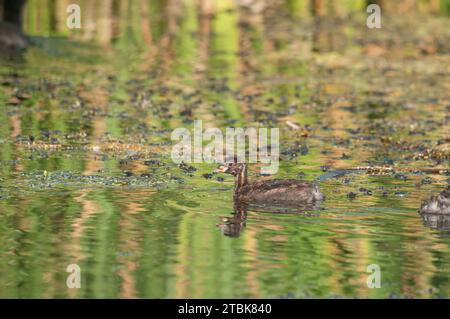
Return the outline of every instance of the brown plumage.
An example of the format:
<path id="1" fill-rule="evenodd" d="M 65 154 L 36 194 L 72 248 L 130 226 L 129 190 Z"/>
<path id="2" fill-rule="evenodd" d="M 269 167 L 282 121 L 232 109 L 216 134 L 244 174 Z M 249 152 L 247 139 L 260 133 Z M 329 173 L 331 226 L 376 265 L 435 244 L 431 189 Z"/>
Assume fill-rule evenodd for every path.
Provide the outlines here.
<path id="1" fill-rule="evenodd" d="M 446 187 L 448 188 L 443 191 L 437 196 L 433 196 L 429 199 L 425 200 L 422 204 L 420 210 L 421 215 L 425 225 L 432 228 L 440 230 L 450 230 L 450 187 Z"/>
<path id="2" fill-rule="evenodd" d="M 323 200 L 324 196 L 314 183 L 289 179 L 285 180 L 274 180 L 260 181 L 249 183 L 247 176 L 247 166 L 243 163 L 231 163 L 226 165 L 222 165 L 215 171 L 230 174 L 235 176 L 235 185 L 234 198 L 235 204 L 252 204 L 269 206 L 272 205 L 277 206 L 300 207 L 313 205 Z"/>
<path id="3" fill-rule="evenodd" d="M 434 196 L 427 200 L 422 203 L 420 210 L 421 214 L 441 214 L 450 215 L 450 187 L 446 187 L 448 188 L 441 192 L 438 196 Z"/>

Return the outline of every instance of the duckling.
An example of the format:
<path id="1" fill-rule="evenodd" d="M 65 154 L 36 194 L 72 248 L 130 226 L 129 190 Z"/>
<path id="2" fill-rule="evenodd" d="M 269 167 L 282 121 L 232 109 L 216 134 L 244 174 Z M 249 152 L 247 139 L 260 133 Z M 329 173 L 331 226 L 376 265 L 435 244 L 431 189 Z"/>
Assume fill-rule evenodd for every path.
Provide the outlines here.
<path id="1" fill-rule="evenodd" d="M 437 196 L 433 196 L 423 202 L 419 211 L 422 218 L 425 226 L 435 229 L 447 231 L 450 231 L 450 187 L 446 187 L 448 188 L 443 191 Z"/>
<path id="2" fill-rule="evenodd" d="M 433 196 L 429 199 L 423 202 L 420 209 L 420 214 L 429 214 L 450 215 L 450 187 L 446 187 L 448 188 L 443 191 L 437 196 Z"/>
<path id="3" fill-rule="evenodd" d="M 260 181 L 249 183 L 247 176 L 247 165 L 244 163 L 235 163 L 237 162 L 224 165 L 220 165 L 216 170 L 216 172 L 231 174 L 235 177 L 234 202 L 240 204 L 252 204 L 268 206 L 282 206 L 297 207 L 308 206 L 319 203 L 325 199 L 324 195 L 314 183 L 289 179 L 283 180 L 277 179 L 264 181 Z"/>

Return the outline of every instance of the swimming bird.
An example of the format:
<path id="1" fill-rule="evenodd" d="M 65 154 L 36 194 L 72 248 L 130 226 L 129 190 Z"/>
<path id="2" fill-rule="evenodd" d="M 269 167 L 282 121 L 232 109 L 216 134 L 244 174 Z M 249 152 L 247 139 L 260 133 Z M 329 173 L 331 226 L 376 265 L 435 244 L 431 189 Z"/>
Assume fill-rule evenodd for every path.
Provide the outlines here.
<path id="1" fill-rule="evenodd" d="M 422 218 L 424 222 L 424 225 L 434 229 L 450 231 L 450 187 L 448 187 L 437 196 L 433 196 L 423 202 L 419 211 Z"/>
<path id="2" fill-rule="evenodd" d="M 437 196 L 433 196 L 429 199 L 424 201 L 421 206 L 420 211 L 421 214 L 441 214 L 450 215 L 450 186 L 445 189 Z"/>
<path id="3" fill-rule="evenodd" d="M 235 205 L 252 204 L 270 206 L 305 207 L 317 204 L 324 200 L 324 196 L 317 186 L 317 185 L 311 182 L 288 179 L 283 180 L 281 179 L 266 180 L 253 182 L 248 182 L 247 171 L 247 165 L 244 163 L 238 163 L 234 162 L 219 166 L 216 170 L 216 172 L 231 174 L 235 177 L 234 199 Z"/>

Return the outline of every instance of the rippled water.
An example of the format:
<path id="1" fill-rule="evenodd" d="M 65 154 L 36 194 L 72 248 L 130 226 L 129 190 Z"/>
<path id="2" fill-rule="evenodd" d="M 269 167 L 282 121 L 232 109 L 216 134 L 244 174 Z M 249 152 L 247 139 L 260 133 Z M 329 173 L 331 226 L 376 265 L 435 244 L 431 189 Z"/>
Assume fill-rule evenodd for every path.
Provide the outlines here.
<path id="1" fill-rule="evenodd" d="M 450 230 L 425 224 L 418 212 L 422 201 L 442 191 L 449 183 L 448 175 L 409 172 L 431 167 L 449 168 L 448 160 L 436 160 L 418 156 L 448 135 L 449 48 L 444 45 L 437 53 L 423 56 L 414 44 L 424 40 L 432 29 L 438 41 L 448 39 L 449 21 L 444 18 L 427 19 L 416 29 L 402 20 L 386 20 L 386 28 L 370 35 L 355 22 L 342 26 L 348 43 L 342 48 L 310 50 L 313 43 L 311 25 L 298 23 L 295 28 L 281 16 L 268 21 L 249 21 L 247 26 L 236 26 L 237 13 L 224 11 L 213 21 L 211 38 L 205 39 L 189 14 L 181 21 L 181 30 L 159 51 L 140 48 L 121 37 L 108 47 L 58 38 L 34 38 L 36 44 L 20 60 L 1 60 L 0 124 L 0 297 L 40 298 L 65 297 L 225 298 L 244 297 L 448 297 L 450 293 Z M 233 237 L 224 235 L 224 225 L 233 220 L 233 178 L 212 174 L 214 164 L 194 164 L 190 173 L 170 161 L 170 132 L 177 127 L 192 127 L 192 119 L 202 119 L 208 126 L 281 127 L 281 167 L 276 177 L 317 180 L 327 199 L 320 208 L 301 214 L 247 211 Z M 326 172 L 372 165 L 394 167 L 395 173 L 375 174 L 358 171 L 331 178 Z M 67 289 L 67 265 L 78 264 L 81 269 L 81 289 Z M 369 290 L 367 266 L 377 263 L 381 270 L 381 288 Z M 391 49 L 379 55 L 371 45 L 393 44 Z M 249 178 L 260 179 L 258 166 L 252 166 Z M 299 123 L 301 130 L 292 130 L 285 121 Z M 350 191 L 358 195 L 349 200 Z M 272 28 L 263 32 L 269 21 Z"/>

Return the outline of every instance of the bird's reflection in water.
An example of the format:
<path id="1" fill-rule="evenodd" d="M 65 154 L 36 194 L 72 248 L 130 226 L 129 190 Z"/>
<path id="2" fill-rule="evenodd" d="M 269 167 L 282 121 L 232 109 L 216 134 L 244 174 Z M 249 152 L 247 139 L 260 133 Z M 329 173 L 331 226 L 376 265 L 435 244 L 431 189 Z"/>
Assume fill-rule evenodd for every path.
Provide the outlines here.
<path id="1" fill-rule="evenodd" d="M 233 214 L 229 216 L 224 216 L 220 217 L 221 219 L 221 223 L 217 225 L 225 236 L 234 237 L 238 237 L 243 229 L 244 229 L 246 225 L 247 215 L 247 210 L 244 208 L 239 208 L 235 207 L 235 210 Z"/>
<path id="2" fill-rule="evenodd" d="M 246 226 L 248 211 L 264 213 L 290 214 L 294 214 L 306 216 L 317 216 L 320 214 L 311 212 L 320 208 L 320 203 L 318 202 L 316 203 L 307 205 L 292 207 L 269 207 L 261 205 L 236 204 L 234 208 L 234 212 L 228 216 L 221 216 L 220 218 L 221 222 L 216 226 L 222 230 L 223 235 L 230 237 L 239 237 L 241 233 Z"/>
<path id="3" fill-rule="evenodd" d="M 232 159 L 226 163 L 219 166 L 216 172 L 229 174 L 235 176 L 235 183 L 233 199 L 234 207 L 234 214 L 230 217 L 221 217 L 222 221 L 218 226 L 222 231 L 224 235 L 232 237 L 238 237 L 246 224 L 248 210 L 256 212 L 293 214 L 306 214 L 307 212 L 318 208 L 323 201 L 325 197 L 316 184 L 312 182 L 284 179 L 261 180 L 253 182 L 248 182 L 247 165 L 244 163 L 239 163 L 236 159 Z"/>
<path id="4" fill-rule="evenodd" d="M 424 223 L 424 225 L 433 229 L 444 231 L 446 236 L 450 236 L 450 187 L 448 187 L 438 195 L 430 198 L 424 201 L 423 202 L 419 211 Z"/>
<path id="5" fill-rule="evenodd" d="M 421 214 L 424 222 L 424 225 L 431 228 L 441 230 L 445 230 L 450 236 L 450 215 L 427 214 L 426 214 Z"/>

